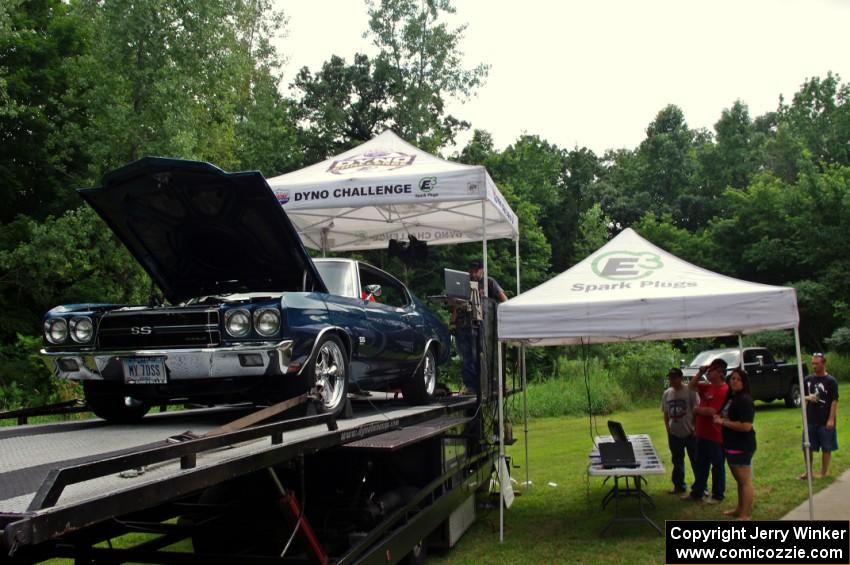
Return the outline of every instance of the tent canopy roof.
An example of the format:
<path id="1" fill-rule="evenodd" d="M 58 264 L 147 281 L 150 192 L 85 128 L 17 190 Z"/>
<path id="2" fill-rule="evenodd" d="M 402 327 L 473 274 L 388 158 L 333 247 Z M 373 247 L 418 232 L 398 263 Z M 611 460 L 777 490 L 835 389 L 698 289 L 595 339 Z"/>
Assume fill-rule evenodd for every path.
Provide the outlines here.
<path id="1" fill-rule="evenodd" d="M 794 288 L 772 286 L 738 280 L 697 267 L 655 246 L 628 228 L 601 248 L 565 272 L 501 305 L 498 310 L 498 334 L 501 341 L 521 341 L 531 345 L 547 345 L 666 339 L 744 334 L 767 330 L 794 328 L 799 322 Z"/>
<path id="2" fill-rule="evenodd" d="M 485 240 L 482 213 L 486 218 L 486 239 L 515 238 L 519 231 L 517 218 L 492 180 L 484 167 L 459 164 L 433 156 L 406 142 L 389 130 L 355 148 L 327 160 L 287 174 L 272 178 L 268 182 L 307 247 L 332 251 L 385 248 L 390 239 L 407 239 L 412 236 L 431 245 Z"/>

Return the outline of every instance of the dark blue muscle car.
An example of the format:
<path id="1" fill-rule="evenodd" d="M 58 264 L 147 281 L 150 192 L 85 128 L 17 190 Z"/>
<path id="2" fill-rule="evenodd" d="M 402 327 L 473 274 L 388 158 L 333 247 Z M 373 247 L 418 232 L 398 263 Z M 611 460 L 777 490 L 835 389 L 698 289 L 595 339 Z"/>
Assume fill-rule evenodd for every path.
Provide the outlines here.
<path id="1" fill-rule="evenodd" d="M 179 399 L 191 402 L 274 401 L 311 392 L 325 411 L 339 412 L 349 392 L 400 388 L 407 403 L 426 403 L 433 397 L 439 364 L 449 359 L 449 331 L 398 279 L 368 264 L 346 259 L 311 260 L 294 228 L 262 176 L 258 172 L 226 173 L 207 163 L 147 157 L 104 176 L 103 186 L 78 192 L 96 210 L 161 289 L 170 304 L 151 306 L 99 304 L 57 306 L 45 315 L 43 359 L 58 377 L 82 381 L 88 405 L 102 419 L 127 422 L 140 419 L 152 404 Z"/>

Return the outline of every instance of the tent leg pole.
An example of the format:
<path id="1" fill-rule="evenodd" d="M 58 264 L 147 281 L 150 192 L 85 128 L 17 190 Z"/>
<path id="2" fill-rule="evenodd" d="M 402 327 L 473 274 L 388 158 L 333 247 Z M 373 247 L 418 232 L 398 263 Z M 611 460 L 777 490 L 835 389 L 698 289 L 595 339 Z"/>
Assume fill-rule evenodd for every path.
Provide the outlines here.
<path id="1" fill-rule="evenodd" d="M 483 278 L 484 296 L 489 298 L 489 284 L 487 243 L 486 216 L 486 200 L 482 200 L 481 208 L 482 224 L 482 232 L 483 236 L 482 240 L 483 268 L 484 269 Z"/>
<path id="2" fill-rule="evenodd" d="M 739 357 L 740 369 L 744 370 L 743 342 L 742 333 L 738 334 Z"/>
<path id="3" fill-rule="evenodd" d="M 523 409 L 524 431 L 525 457 L 525 489 L 530 489 L 529 472 L 529 468 L 528 464 L 529 458 L 528 454 L 529 450 L 528 441 L 528 420 L 527 397 L 526 353 L 524 345 L 520 345 L 520 356 L 521 378 L 521 382 L 523 393 Z"/>
<path id="4" fill-rule="evenodd" d="M 527 398 L 526 352 L 524 344 L 520 344 L 520 348 L 519 353 L 520 357 L 521 383 L 523 398 L 523 421 L 524 427 L 525 459 L 524 463 L 525 467 L 525 482 L 524 489 L 530 488 L 528 463 L 529 459 L 528 454 L 528 421 Z M 521 292 L 520 271 L 520 254 L 519 235 L 517 234 L 515 242 L 516 280 L 516 295 L 519 296 Z"/>
<path id="5" fill-rule="evenodd" d="M 510 480 L 509 476 L 502 476 L 501 469 L 507 469 L 505 458 L 504 435 L 504 414 L 503 391 L 502 360 L 502 345 L 501 341 L 497 341 L 497 367 L 499 430 L 499 466 L 498 464 L 499 486 L 500 490 L 499 497 L 500 515 L 499 513 L 500 543 L 504 540 L 504 506 L 503 493 L 505 488 L 510 488 Z"/>
<path id="6" fill-rule="evenodd" d="M 516 272 L 516 293 L 517 297 L 521 292 L 520 275 L 520 258 L 519 239 L 518 235 L 515 244 L 515 250 Z"/>
<path id="7" fill-rule="evenodd" d="M 799 333 L 799 327 L 795 326 L 794 331 L 798 370 L 798 383 L 801 400 L 803 439 L 803 446 L 808 488 L 809 512 L 810 520 L 814 520 L 814 509 L 813 496 L 812 473 L 811 448 L 807 422 L 805 393 Z"/>

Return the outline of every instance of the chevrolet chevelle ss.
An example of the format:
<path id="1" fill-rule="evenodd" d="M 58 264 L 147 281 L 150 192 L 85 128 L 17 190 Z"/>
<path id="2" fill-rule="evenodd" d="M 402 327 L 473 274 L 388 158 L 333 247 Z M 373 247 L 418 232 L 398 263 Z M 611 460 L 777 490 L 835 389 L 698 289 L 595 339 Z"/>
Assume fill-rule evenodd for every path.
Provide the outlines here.
<path id="1" fill-rule="evenodd" d="M 45 315 L 42 357 L 57 377 L 82 381 L 88 407 L 98 416 L 117 423 L 139 420 L 153 404 L 177 400 L 206 403 L 244 401 L 267 403 L 311 392 L 324 411 L 339 413 L 349 392 L 400 388 L 408 404 L 428 403 L 434 393 L 438 368 L 450 355 L 450 336 L 444 324 L 396 278 L 371 265 L 348 259 L 311 259 L 293 226 L 260 172 L 227 173 L 207 163 L 148 157 L 105 175 L 101 187 L 79 191 L 157 284 L 167 300 L 167 305 L 78 304 L 55 307 Z"/>

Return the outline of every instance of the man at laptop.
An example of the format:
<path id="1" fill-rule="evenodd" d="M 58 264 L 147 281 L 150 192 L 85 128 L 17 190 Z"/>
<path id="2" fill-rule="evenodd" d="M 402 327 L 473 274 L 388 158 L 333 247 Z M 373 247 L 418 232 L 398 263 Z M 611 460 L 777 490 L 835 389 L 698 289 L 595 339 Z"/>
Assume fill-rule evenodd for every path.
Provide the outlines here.
<path id="1" fill-rule="evenodd" d="M 478 343 L 474 329 L 470 310 L 461 311 L 455 306 L 452 312 L 452 322 L 456 328 L 456 339 L 462 365 L 461 369 L 463 382 L 462 394 L 476 395 L 478 387 L 479 371 Z M 478 260 L 470 262 L 469 270 L 470 280 L 477 282 L 480 296 L 484 298 L 483 263 Z M 505 302 L 507 298 L 502 288 L 492 277 L 488 277 L 488 296 L 500 302 Z"/>
<path id="2" fill-rule="evenodd" d="M 729 390 L 725 380 L 727 364 L 723 359 L 716 358 L 706 367 L 700 367 L 697 373 L 689 382 L 689 389 L 699 392 L 699 406 L 695 409 L 696 417 L 696 428 L 695 433 L 697 440 L 694 470 L 695 479 L 690 492 L 682 495 L 682 499 L 700 500 L 704 497 L 710 470 L 712 487 L 711 497 L 707 502 L 714 504 L 721 502 L 725 495 L 725 459 L 722 442 L 722 431 L 719 425 L 714 425 L 713 416 L 720 412 L 725 403 Z M 708 375 L 708 383 L 700 381 L 704 373 Z"/>

